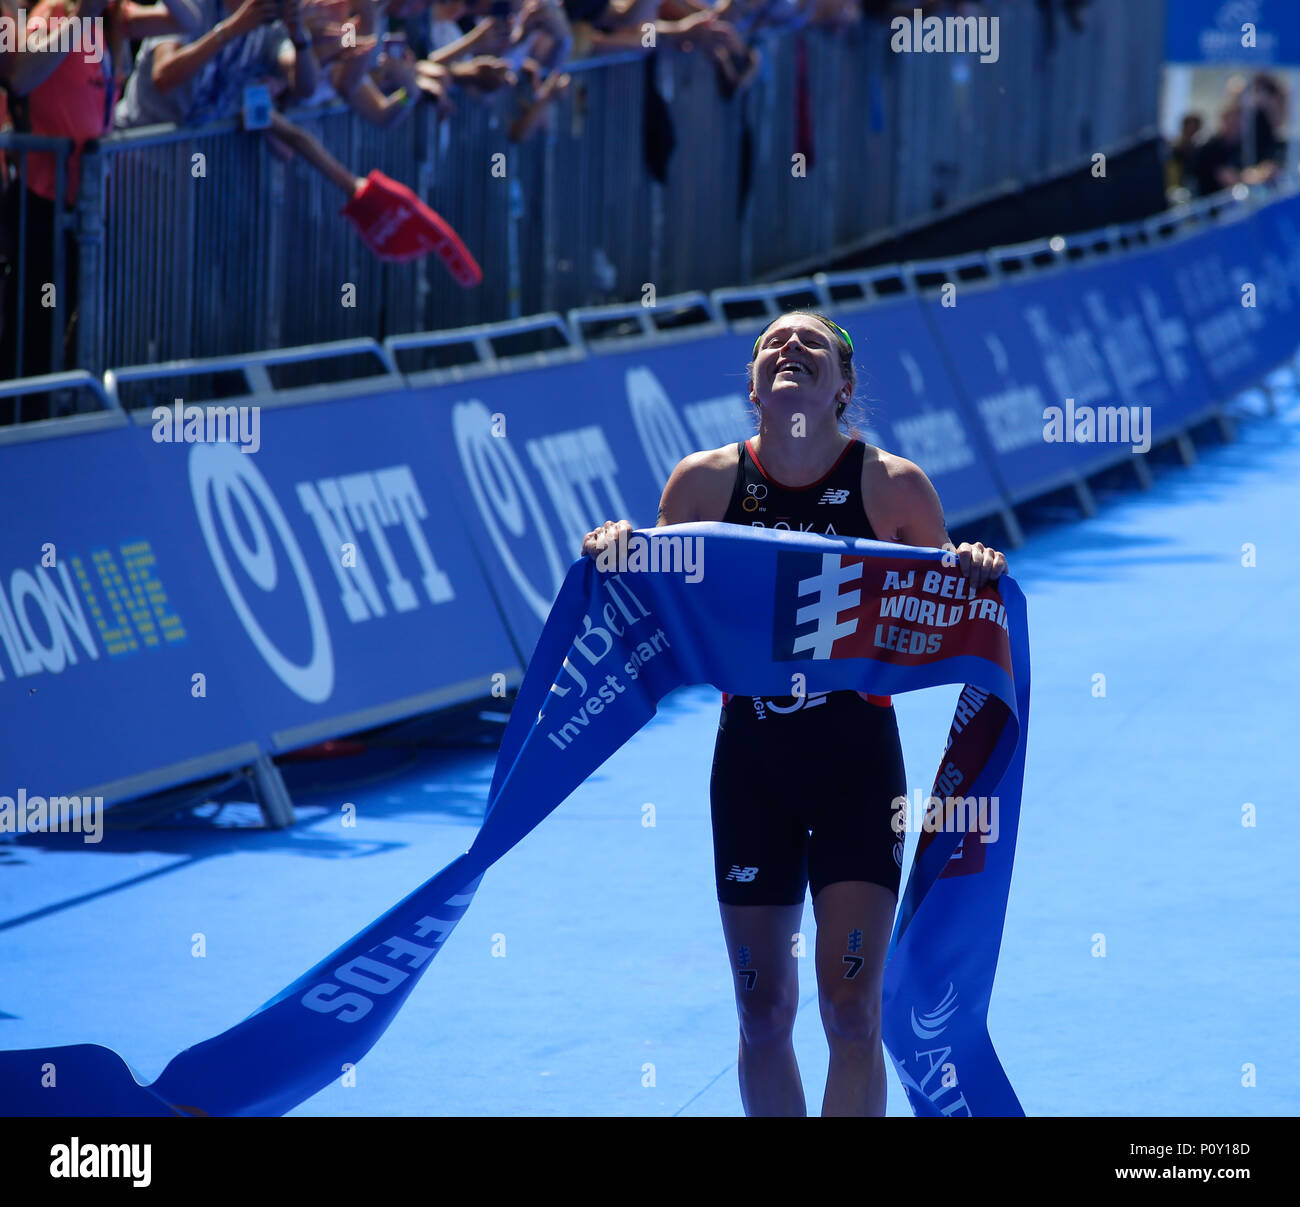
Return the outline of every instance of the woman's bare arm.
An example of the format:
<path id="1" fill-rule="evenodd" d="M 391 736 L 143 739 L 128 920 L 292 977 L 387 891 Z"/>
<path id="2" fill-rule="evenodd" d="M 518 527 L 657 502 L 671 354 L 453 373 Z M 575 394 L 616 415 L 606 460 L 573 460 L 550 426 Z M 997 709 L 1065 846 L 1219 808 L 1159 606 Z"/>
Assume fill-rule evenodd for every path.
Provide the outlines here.
<path id="1" fill-rule="evenodd" d="M 928 548 L 939 548 L 956 554 L 962 573 L 977 591 L 1007 571 L 1007 561 L 1002 553 L 979 542 L 954 545 L 947 531 L 940 500 L 931 482 L 921 469 L 911 462 L 897 457 L 895 473 L 891 476 L 892 494 L 892 508 L 897 518 L 899 543 Z"/>
<path id="2" fill-rule="evenodd" d="M 152 66 L 152 82 L 159 93 L 171 91 L 199 72 L 232 39 L 242 36 L 278 17 L 280 10 L 279 0 L 246 0 L 235 14 L 219 22 L 204 36 L 191 43 L 183 45 L 179 42 L 163 42 L 155 48 Z"/>

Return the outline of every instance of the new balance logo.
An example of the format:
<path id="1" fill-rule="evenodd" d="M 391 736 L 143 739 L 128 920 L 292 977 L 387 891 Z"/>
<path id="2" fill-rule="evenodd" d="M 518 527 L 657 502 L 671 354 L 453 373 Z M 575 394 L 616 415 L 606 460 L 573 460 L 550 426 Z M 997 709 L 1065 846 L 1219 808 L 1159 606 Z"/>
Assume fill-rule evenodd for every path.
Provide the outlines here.
<path id="1" fill-rule="evenodd" d="M 753 881 L 758 873 L 759 867 L 751 867 L 741 868 L 737 865 L 732 865 L 731 870 L 724 879 L 729 881 L 748 882 Z"/>
<path id="2" fill-rule="evenodd" d="M 842 504 L 848 499 L 850 492 L 848 489 L 836 489 L 828 488 L 820 499 L 818 504 Z"/>

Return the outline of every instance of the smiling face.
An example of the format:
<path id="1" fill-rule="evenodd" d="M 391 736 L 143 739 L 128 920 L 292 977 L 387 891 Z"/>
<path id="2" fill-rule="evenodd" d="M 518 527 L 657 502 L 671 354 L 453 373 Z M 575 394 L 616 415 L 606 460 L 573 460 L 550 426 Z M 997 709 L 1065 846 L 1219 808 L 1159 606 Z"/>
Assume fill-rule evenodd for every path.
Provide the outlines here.
<path id="1" fill-rule="evenodd" d="M 775 319 L 761 335 L 751 369 L 751 400 L 762 406 L 776 405 L 813 414 L 823 409 L 835 411 L 851 397 L 853 381 L 846 375 L 843 358 L 845 349 L 843 340 L 818 318 L 808 314 L 790 313 Z"/>

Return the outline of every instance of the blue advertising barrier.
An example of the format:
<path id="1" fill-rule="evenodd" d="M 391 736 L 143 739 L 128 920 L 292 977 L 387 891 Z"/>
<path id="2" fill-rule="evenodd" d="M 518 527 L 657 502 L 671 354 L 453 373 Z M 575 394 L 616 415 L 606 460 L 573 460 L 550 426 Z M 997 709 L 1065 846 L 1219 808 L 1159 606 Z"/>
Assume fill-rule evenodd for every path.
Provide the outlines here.
<path id="1" fill-rule="evenodd" d="M 579 554 L 583 535 L 605 519 L 629 519 L 635 527 L 654 525 L 663 484 L 678 459 L 698 446 L 699 432 L 718 442 L 746 434 L 743 395 L 720 374 L 682 395 L 680 412 L 672 403 L 662 377 L 683 378 L 700 351 L 697 343 L 658 348 L 655 353 L 595 359 L 416 391 L 423 403 L 421 441 L 439 457 L 449 492 L 465 517 L 472 541 L 483 551 L 486 571 L 517 646 L 529 656 L 570 562 Z"/>
<path id="2" fill-rule="evenodd" d="M 4 448 L 4 527 L 0 534 L 0 696 L 4 707 L 3 762 L 8 782 L 34 793 L 122 796 L 148 772 L 156 788 L 248 762 L 252 758 L 502 689 L 523 675 L 477 561 L 428 448 L 410 437 L 420 405 L 413 395 L 401 393 L 308 406 L 243 408 L 242 442 L 195 440 L 204 408 L 182 410 L 178 439 L 171 408 L 160 423 Z"/>
<path id="3" fill-rule="evenodd" d="M 161 495 L 147 479 L 147 435 L 129 426 L 3 449 L 3 523 L 0 530 L 0 755 L 4 778 L 0 794 L 13 796 L 20 787 L 37 796 L 99 794 L 114 800 L 113 783 L 171 764 L 177 781 L 257 758 L 257 728 L 248 708 L 244 677 L 229 664 L 244 661 L 231 644 L 229 627 L 209 623 L 216 597 L 202 594 L 193 579 L 193 541 L 185 542 L 178 500 Z M 207 698 L 191 696 L 193 674 L 207 674 Z"/>
<path id="4" fill-rule="evenodd" d="M 441 453 L 458 507 L 465 513 L 518 647 L 531 652 L 570 559 L 579 552 L 584 534 L 606 519 L 628 519 L 636 526 L 653 526 L 663 488 L 676 462 L 695 450 L 719 447 L 752 436 L 756 426 L 749 409 L 746 372 L 755 334 L 701 338 L 540 369 L 522 382 L 514 375 L 430 388 L 426 395 L 427 442 Z M 860 384 L 874 401 L 871 423 L 885 435 L 866 432 L 866 438 L 917 461 L 930 474 L 950 513 L 986 514 L 1002 506 L 998 489 L 932 344 L 917 301 L 911 300 L 843 313 L 866 376 Z"/>
<path id="5" fill-rule="evenodd" d="M 1300 192 L 1260 209 L 1254 216 L 1254 228 L 1260 247 L 1260 273 L 1258 291 L 1258 306 L 1264 313 L 1271 335 L 1266 346 L 1270 369 L 1293 358 L 1300 336 Z"/>
<path id="6" fill-rule="evenodd" d="M 118 799 L 221 771 L 330 737 L 493 693 L 519 682 L 568 565 L 590 526 L 611 517 L 651 526 L 668 473 L 691 450 L 719 447 L 753 433 L 746 377 L 754 331 L 667 339 L 538 369 L 292 405 L 249 407 L 258 431 L 223 442 L 189 428 L 194 412 L 92 432 L 0 444 L 0 709 L 0 752 L 11 788 Z M 1005 284 L 961 289 L 955 307 L 910 298 L 836 310 L 853 334 L 870 421 L 865 437 L 917 462 L 932 477 L 949 517 L 977 518 L 1131 456 L 1129 443 L 1080 439 L 1066 408 L 1151 408 L 1150 438 L 1163 439 L 1295 353 L 1300 304 L 1300 198 L 1286 198 L 1240 220 L 1156 248 Z M 1046 440 L 1045 409 L 1062 407 L 1065 440 Z M 1241 284 L 1255 287 L 1257 305 L 1242 306 Z"/>
<path id="7" fill-rule="evenodd" d="M 1171 63 L 1208 63 L 1239 64 L 1256 68 L 1269 65 L 1300 64 L 1300 6 L 1291 0 L 1172 0 L 1167 5 L 1165 49 L 1166 60 Z"/>
<path id="8" fill-rule="evenodd" d="M 963 399 L 992 450 L 992 466 L 1011 503 L 1082 479 L 1173 436 L 1213 414 L 1229 389 L 1207 372 L 1195 326 L 1185 315 L 1186 295 L 1177 288 L 1170 266 L 1184 264 L 1182 250 L 1168 249 L 1134 251 L 1123 256 L 1045 272 L 1014 283 L 982 285 L 957 291 L 954 306 L 937 297 L 926 302 L 926 313 Z M 1263 361 L 1287 343 L 1289 329 L 1279 313 L 1256 318 L 1257 327 L 1269 329 L 1240 360 L 1245 376 L 1232 379 L 1231 391 L 1257 380 Z M 1244 228 L 1232 240 L 1233 247 L 1258 259 L 1258 244 L 1252 229 Z"/>
<path id="9" fill-rule="evenodd" d="M 1160 251 L 1195 338 L 1209 376 L 1219 398 L 1227 398 L 1258 383 L 1264 376 L 1294 353 L 1297 330 L 1291 286 L 1283 273 L 1266 273 L 1265 248 L 1278 228 L 1266 209 L 1255 215 L 1181 237 Z"/>
<path id="10" fill-rule="evenodd" d="M 1122 403 L 1094 331 L 1081 311 L 1073 273 L 1058 273 L 1009 286 L 990 286 L 958 291 L 955 305 L 945 305 L 942 299 L 927 300 L 926 308 L 935 336 L 947 355 L 955 381 L 993 450 L 997 472 L 1010 501 L 1017 502 L 1086 476 L 1129 455 L 1125 446 L 1075 438 L 1075 414 Z M 1061 408 L 1063 426 L 1058 440 L 1045 438 L 1047 408 Z"/>
<path id="11" fill-rule="evenodd" d="M 1069 292 L 1078 296 L 1074 311 L 1082 314 L 1096 337 L 1096 344 L 1115 384 L 1120 404 L 1151 407 L 1151 441 L 1161 441 L 1205 417 L 1215 407 L 1211 387 L 1190 328 L 1183 315 L 1175 289 L 1157 252 L 1144 251 L 1078 269 Z"/>
<path id="12" fill-rule="evenodd" d="M 870 427 L 865 439 L 918 464 L 934 484 L 950 523 L 987 514 L 1002 506 L 1001 491 L 990 466 L 989 448 L 981 430 L 958 397 L 944 361 L 936 347 L 919 298 L 911 298 L 855 310 L 836 310 L 836 319 L 851 329 L 860 370 L 860 391 L 869 399 Z"/>

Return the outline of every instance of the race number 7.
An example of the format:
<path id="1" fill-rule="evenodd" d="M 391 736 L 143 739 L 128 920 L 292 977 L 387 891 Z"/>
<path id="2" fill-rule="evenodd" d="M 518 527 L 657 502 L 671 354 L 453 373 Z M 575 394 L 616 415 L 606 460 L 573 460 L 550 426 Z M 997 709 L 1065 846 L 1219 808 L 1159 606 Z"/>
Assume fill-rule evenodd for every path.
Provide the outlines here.
<path id="1" fill-rule="evenodd" d="M 842 961 L 849 966 L 844 975 L 844 979 L 853 979 L 860 971 L 865 962 L 864 957 L 846 954 L 842 956 Z"/>

